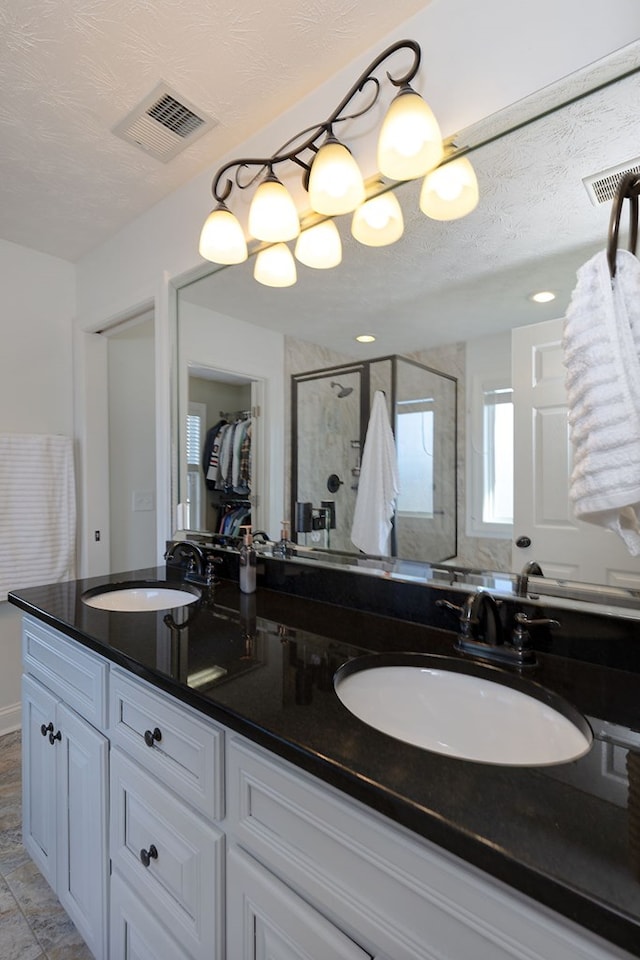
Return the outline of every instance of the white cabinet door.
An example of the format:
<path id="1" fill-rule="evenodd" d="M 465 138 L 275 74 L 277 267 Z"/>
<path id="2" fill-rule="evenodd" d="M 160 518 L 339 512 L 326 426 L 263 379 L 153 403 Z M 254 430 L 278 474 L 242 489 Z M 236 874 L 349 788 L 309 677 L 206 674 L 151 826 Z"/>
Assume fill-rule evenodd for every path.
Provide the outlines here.
<path id="1" fill-rule="evenodd" d="M 62 703 L 57 708 L 57 728 L 61 733 L 61 739 L 56 745 L 58 765 L 57 773 L 58 847 L 57 891 L 59 899 L 96 958 L 106 956 L 105 931 L 108 873 L 107 813 L 108 740 Z"/>
<path id="2" fill-rule="evenodd" d="M 106 925 L 108 870 L 107 818 L 107 788 L 108 742 L 104 736 L 61 702 L 36 680 L 26 675 L 23 679 L 23 826 L 25 847 L 57 895 L 97 960 L 107 960 Z"/>
<path id="3" fill-rule="evenodd" d="M 545 576 L 634 589 L 640 588 L 640 561 L 630 556 L 622 540 L 610 531 L 575 519 L 569 499 L 569 479 L 572 466 L 572 455 L 567 418 L 567 400 L 561 342 L 563 320 L 555 320 L 515 329 L 512 334 L 512 356 L 514 395 L 514 457 L 515 461 L 514 536 L 511 565 L 517 573 L 529 559 L 538 560 Z M 528 548 L 517 548 L 516 540 L 525 535 L 532 541 Z"/>
<path id="4" fill-rule="evenodd" d="M 111 884 L 110 913 L 110 949 L 109 960 L 190 960 L 189 954 L 183 951 L 176 941 L 166 933 L 165 929 L 158 921 L 156 916 L 147 909 L 136 893 L 118 874 L 114 873 Z"/>
<path id="5" fill-rule="evenodd" d="M 23 788 L 22 803 L 23 825 L 23 844 L 49 884 L 56 889 L 56 793 L 55 788 L 56 752 L 49 738 L 55 730 L 57 700 L 45 687 L 25 675 L 22 681 L 22 740 Z"/>
<path id="6" fill-rule="evenodd" d="M 365 952 L 317 911 L 250 857 L 235 847 L 229 854 L 227 866 L 227 958 L 235 960 L 330 960 L 371 960 L 371 955 Z"/>

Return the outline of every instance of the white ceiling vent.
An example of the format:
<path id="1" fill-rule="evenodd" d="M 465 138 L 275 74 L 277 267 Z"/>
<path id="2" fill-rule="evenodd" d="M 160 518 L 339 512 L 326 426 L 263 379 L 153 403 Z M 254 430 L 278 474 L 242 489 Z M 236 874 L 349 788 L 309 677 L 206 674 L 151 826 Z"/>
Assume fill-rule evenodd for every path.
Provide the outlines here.
<path id="1" fill-rule="evenodd" d="M 146 99 L 113 128 L 113 132 L 118 136 L 142 149 L 147 153 L 166 163 L 218 123 L 209 117 L 162 81 Z"/>
<path id="2" fill-rule="evenodd" d="M 637 158 L 582 179 L 593 206 L 613 200 L 619 182 L 626 173 L 632 173 L 640 175 L 640 158 Z"/>

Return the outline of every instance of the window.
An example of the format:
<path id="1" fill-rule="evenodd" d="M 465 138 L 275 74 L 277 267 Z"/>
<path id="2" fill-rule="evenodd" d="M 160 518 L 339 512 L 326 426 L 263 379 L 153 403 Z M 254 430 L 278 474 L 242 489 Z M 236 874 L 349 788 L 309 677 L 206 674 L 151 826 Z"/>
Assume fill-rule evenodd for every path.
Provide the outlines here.
<path id="1" fill-rule="evenodd" d="M 434 410 L 432 398 L 408 401 L 399 401 L 397 405 L 396 442 L 400 492 L 397 503 L 397 513 L 417 517 L 433 517 Z"/>
<path id="2" fill-rule="evenodd" d="M 514 464 L 513 441 L 513 414 L 512 389 L 508 387 L 483 390 L 483 478 L 482 523 L 487 524 L 513 524 L 513 474 Z"/>
<path id="3" fill-rule="evenodd" d="M 204 529 L 203 504 L 203 481 L 201 461 L 204 439 L 206 416 L 206 405 L 202 403 L 190 402 L 186 422 L 187 486 L 187 500 L 189 507 L 189 520 L 188 527 L 192 529 Z"/>

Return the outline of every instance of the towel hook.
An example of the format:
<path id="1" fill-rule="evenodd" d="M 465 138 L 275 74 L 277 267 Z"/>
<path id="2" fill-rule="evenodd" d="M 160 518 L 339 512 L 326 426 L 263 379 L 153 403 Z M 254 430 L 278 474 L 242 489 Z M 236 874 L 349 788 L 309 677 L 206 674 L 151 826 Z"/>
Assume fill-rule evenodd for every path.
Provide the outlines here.
<path id="1" fill-rule="evenodd" d="M 629 249 L 635 256 L 638 236 L 638 217 L 639 209 L 638 196 L 640 192 L 640 178 L 637 173 L 627 173 L 621 179 L 618 185 L 611 212 L 608 235 L 607 258 L 610 274 L 613 280 L 616 272 L 616 257 L 620 222 L 623 204 L 625 199 L 629 199 L 630 203 L 629 220 Z"/>

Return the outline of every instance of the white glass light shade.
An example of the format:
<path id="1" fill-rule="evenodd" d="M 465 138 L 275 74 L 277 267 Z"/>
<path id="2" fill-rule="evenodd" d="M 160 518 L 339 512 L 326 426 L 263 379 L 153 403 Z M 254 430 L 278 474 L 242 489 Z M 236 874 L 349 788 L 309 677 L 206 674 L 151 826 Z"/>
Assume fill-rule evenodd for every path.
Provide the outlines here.
<path id="1" fill-rule="evenodd" d="M 217 208 L 210 213 L 203 226 L 199 242 L 199 253 L 203 258 L 216 263 L 225 264 L 236 264 L 246 261 L 248 254 L 246 240 L 241 226 L 238 219 L 221 203 Z"/>
<path id="2" fill-rule="evenodd" d="M 296 206 L 289 192 L 279 180 L 272 176 L 267 176 L 257 189 L 252 200 L 249 212 L 248 228 L 251 235 L 257 239 L 269 242 L 279 242 L 294 239 L 299 235 L 300 227 Z"/>
<path id="3" fill-rule="evenodd" d="M 307 266 L 318 269 L 328 269 L 336 266 L 342 261 L 342 245 L 340 235 L 336 226 L 332 220 L 328 220 L 302 231 L 296 243 L 295 254 L 296 259 Z"/>
<path id="4" fill-rule="evenodd" d="M 333 138 L 329 138 L 320 149 L 313 160 L 309 177 L 309 201 L 313 211 L 330 216 L 343 214 L 351 212 L 365 200 L 365 189 L 362 175 L 356 161 L 346 147 Z"/>
<path id="5" fill-rule="evenodd" d="M 402 236 L 404 226 L 402 210 L 395 194 L 388 192 L 367 201 L 354 212 L 351 231 L 355 239 L 368 246 L 383 246 L 393 243 Z"/>
<path id="6" fill-rule="evenodd" d="M 295 262 L 290 250 L 284 243 L 278 243 L 259 252 L 256 257 L 254 272 L 254 278 L 259 282 L 270 287 L 286 287 L 295 284 L 297 277 Z"/>
<path id="7" fill-rule="evenodd" d="M 385 176 L 397 181 L 410 180 L 423 176 L 436 167 L 443 157 L 443 149 L 441 132 L 435 116 L 423 98 L 409 88 L 407 92 L 401 91 L 390 104 L 381 128 L 378 143 L 377 155 L 378 169 Z"/>
<path id="8" fill-rule="evenodd" d="M 471 212 L 477 205 L 479 198 L 478 184 L 472 165 L 466 157 L 462 157 L 443 165 L 426 176 L 422 187 L 419 204 L 422 212 L 433 219 L 445 221 L 461 218 Z"/>

